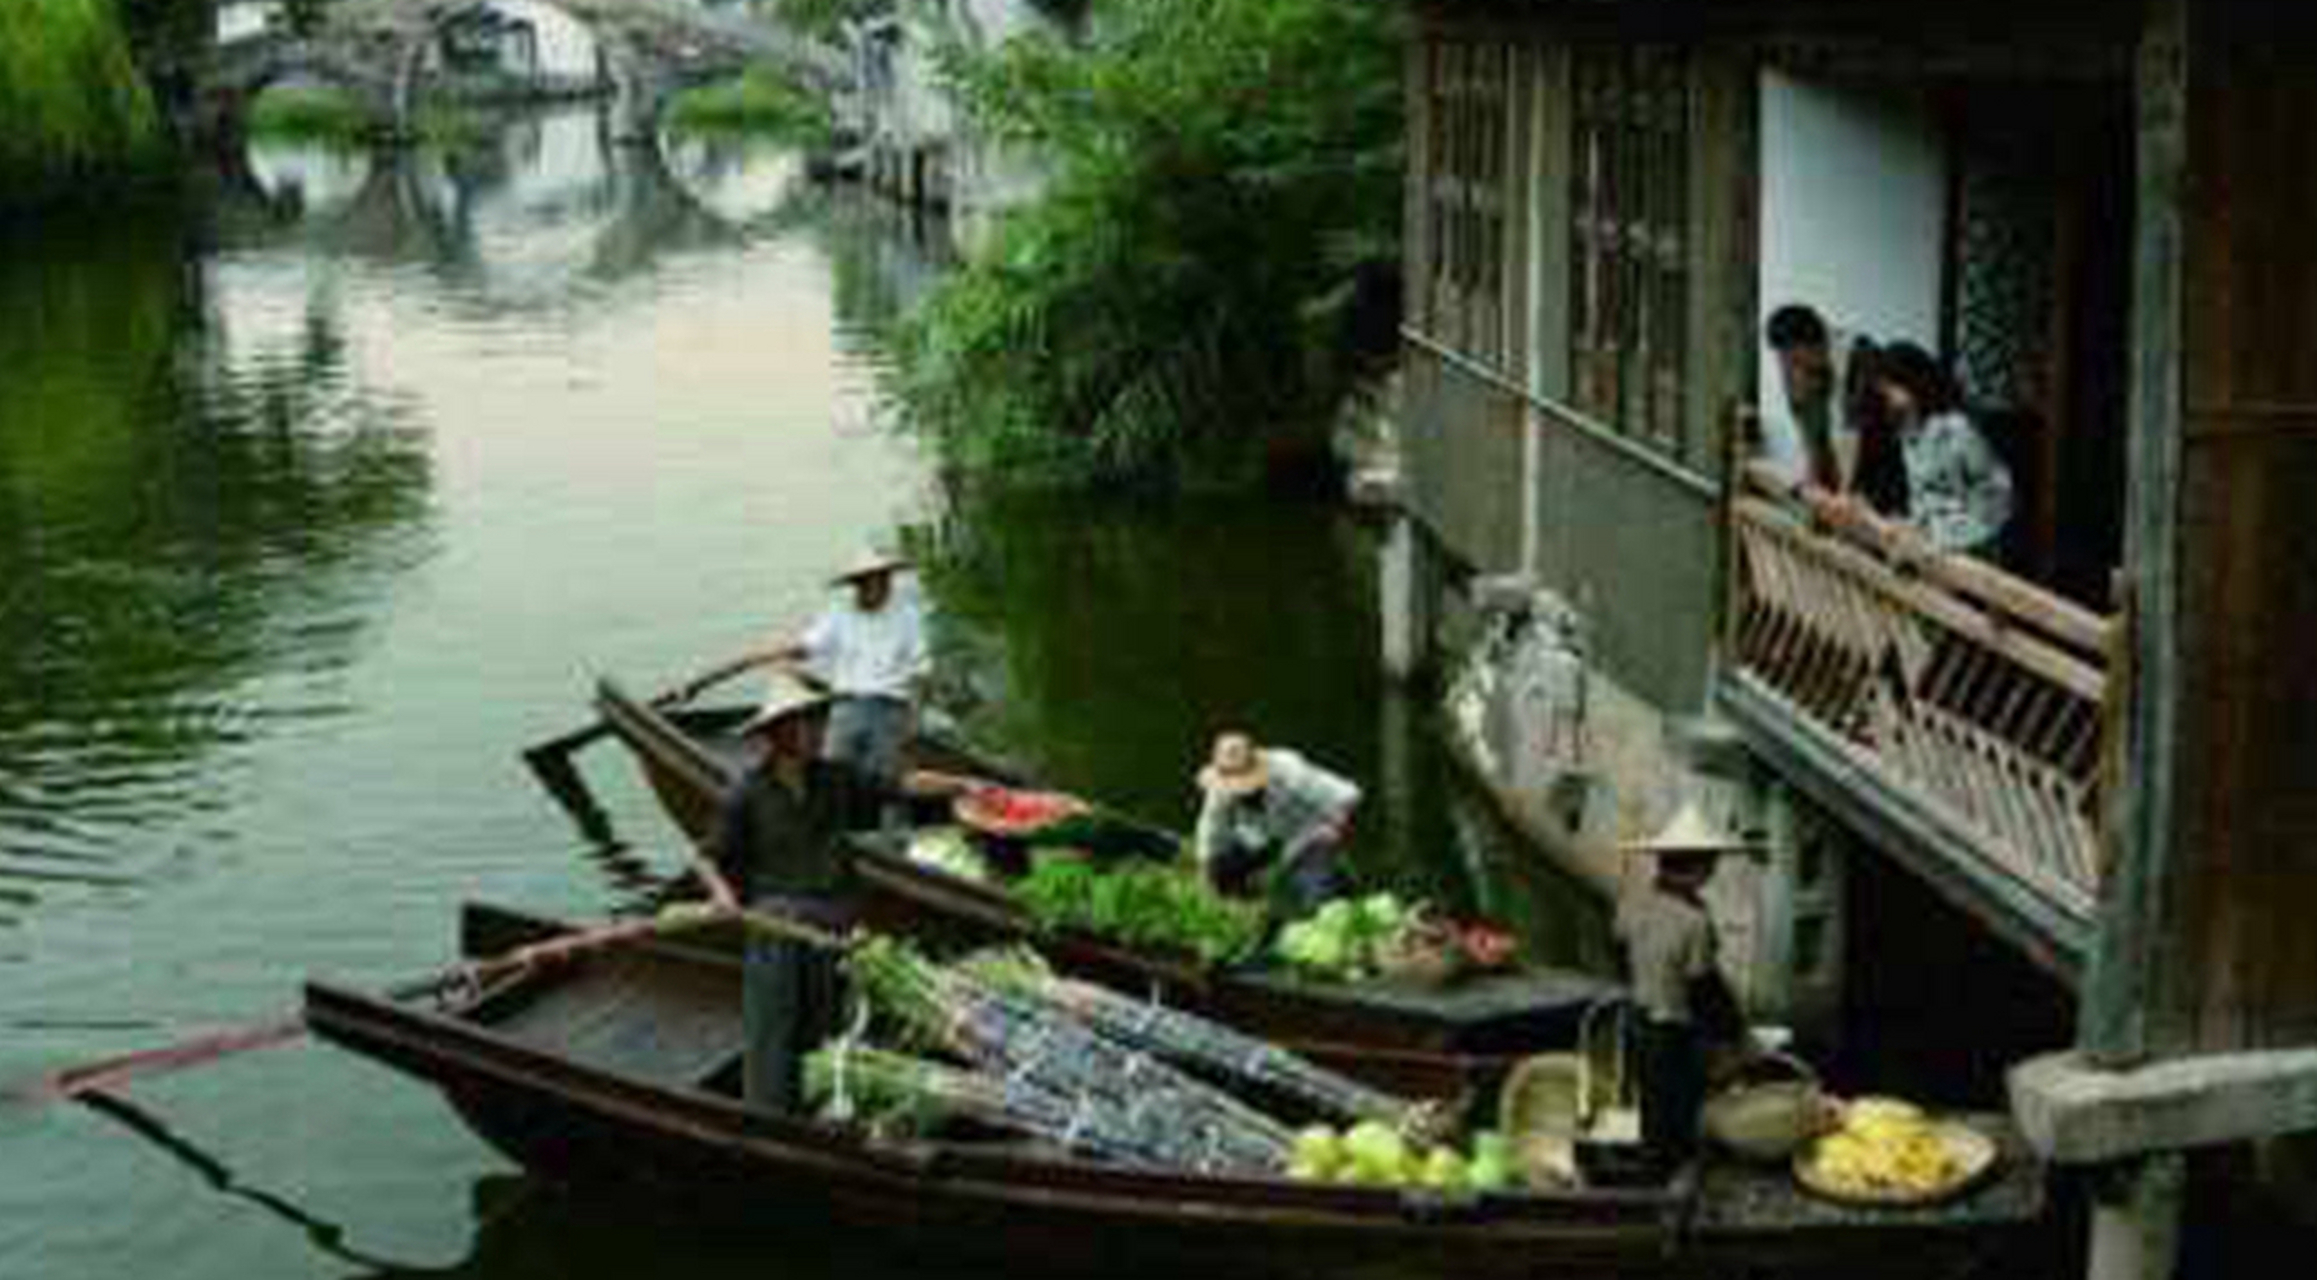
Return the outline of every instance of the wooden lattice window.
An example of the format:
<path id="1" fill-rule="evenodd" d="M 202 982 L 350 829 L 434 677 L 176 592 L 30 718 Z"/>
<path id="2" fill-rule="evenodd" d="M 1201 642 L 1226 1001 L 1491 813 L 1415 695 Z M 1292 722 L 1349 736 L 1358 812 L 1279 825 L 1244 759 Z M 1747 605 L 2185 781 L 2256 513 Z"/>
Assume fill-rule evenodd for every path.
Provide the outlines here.
<path id="1" fill-rule="evenodd" d="M 1572 352 L 1575 404 L 1601 422 L 1676 454 L 1684 445 L 1682 398 L 1687 350 L 1690 97 L 1687 60 L 1675 49 L 1632 47 L 1581 51 L 1575 61 L 1574 162 L 1572 201 Z"/>
<path id="2" fill-rule="evenodd" d="M 1461 327 L 1471 355 L 1498 356 L 1507 241 L 1510 49 L 1502 44 L 1445 42 L 1435 45 L 1428 108 L 1429 162 L 1426 191 L 1432 289 L 1439 304 L 1464 309 L 1467 323 Z"/>

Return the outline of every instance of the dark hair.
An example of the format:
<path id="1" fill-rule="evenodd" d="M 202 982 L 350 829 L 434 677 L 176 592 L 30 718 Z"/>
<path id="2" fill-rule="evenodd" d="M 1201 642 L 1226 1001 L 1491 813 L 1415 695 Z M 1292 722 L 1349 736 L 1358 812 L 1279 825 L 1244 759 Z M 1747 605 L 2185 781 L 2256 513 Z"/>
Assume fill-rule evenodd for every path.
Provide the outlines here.
<path id="1" fill-rule="evenodd" d="M 1770 349 L 1783 352 L 1802 347 L 1823 347 L 1829 344 L 1829 334 L 1825 322 L 1816 311 L 1806 305 L 1788 304 L 1778 308 L 1769 316 L 1765 326 L 1765 342 Z"/>
<path id="2" fill-rule="evenodd" d="M 1960 393 L 1955 381 L 1940 361 L 1924 348 L 1911 342 L 1899 342 L 1883 347 L 1877 354 L 1871 371 L 1877 380 L 1894 383 L 1906 390 L 1917 403 L 1926 418 L 1950 411 L 1960 406 Z"/>

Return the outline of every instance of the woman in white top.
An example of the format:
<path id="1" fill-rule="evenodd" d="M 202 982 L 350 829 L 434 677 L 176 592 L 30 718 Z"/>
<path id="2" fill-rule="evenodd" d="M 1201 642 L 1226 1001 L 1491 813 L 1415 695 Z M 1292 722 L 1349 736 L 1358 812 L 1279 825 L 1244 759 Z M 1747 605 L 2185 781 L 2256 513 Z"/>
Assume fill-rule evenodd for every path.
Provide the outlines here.
<path id="1" fill-rule="evenodd" d="M 1937 553 L 1997 560 L 2002 535 L 2013 514 L 2013 484 L 2010 470 L 1962 408 L 1953 380 L 1929 352 L 1912 343 L 1896 343 L 1878 352 L 1871 377 L 1903 456 L 1906 488 L 1903 519 Z"/>

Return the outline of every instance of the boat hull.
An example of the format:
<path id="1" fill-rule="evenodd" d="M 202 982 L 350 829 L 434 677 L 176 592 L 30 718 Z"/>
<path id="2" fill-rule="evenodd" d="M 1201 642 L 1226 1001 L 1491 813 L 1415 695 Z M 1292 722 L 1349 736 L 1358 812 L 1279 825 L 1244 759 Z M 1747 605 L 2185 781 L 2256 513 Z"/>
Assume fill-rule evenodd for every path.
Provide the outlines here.
<path id="1" fill-rule="evenodd" d="M 753 1112 L 731 1095 L 740 978 L 737 965 L 712 950 L 648 943 L 614 959 L 589 959 L 456 1009 L 398 1002 L 318 982 L 307 986 L 306 1019 L 321 1037 L 438 1086 L 475 1132 L 528 1170 L 550 1179 L 641 1190 L 667 1211 L 725 1224 L 841 1226 L 907 1254 L 975 1255 L 1013 1271 L 1080 1275 L 1130 1259 L 1136 1274 L 1525 1277 L 1770 1274 L 1939 1274 L 2003 1244 L 2042 1213 L 2041 1190 L 2024 1168 L 1947 1212 L 1858 1214 L 1801 1201 L 1779 1173 L 1731 1169 L 1668 1191 L 1596 1191 L 1451 1201 L 1424 1194 L 1257 1179 L 1214 1179 L 1097 1165 L 994 1142 L 877 1141 L 849 1129 Z M 558 925 L 486 910 L 469 910 L 469 949 L 558 931 Z"/>

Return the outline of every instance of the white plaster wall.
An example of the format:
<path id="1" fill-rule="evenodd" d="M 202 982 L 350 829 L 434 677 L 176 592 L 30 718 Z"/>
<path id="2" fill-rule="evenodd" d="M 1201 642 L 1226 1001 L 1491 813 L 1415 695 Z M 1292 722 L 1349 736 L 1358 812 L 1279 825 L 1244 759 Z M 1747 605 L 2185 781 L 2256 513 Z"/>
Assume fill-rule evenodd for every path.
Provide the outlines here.
<path id="1" fill-rule="evenodd" d="M 230 43 L 264 34 L 269 23 L 282 7 L 279 0 L 235 0 L 235 2 L 220 5 L 216 11 L 216 38 L 220 44 Z"/>
<path id="2" fill-rule="evenodd" d="M 597 72 L 597 43 L 590 29 L 560 9 L 541 0 L 498 0 L 495 9 L 532 23 L 538 39 L 539 73 L 553 77 L 583 79 L 592 78 Z"/>
<path id="3" fill-rule="evenodd" d="M 1937 351 L 1948 179 L 1944 145 L 1934 117 L 1920 96 L 1801 79 L 1766 70 L 1761 87 L 1762 209 L 1759 296 L 1763 317 L 1790 301 L 1811 304 L 1831 323 L 1882 340 L 1909 339 Z M 1800 475 L 1800 438 L 1787 410 L 1774 356 L 1758 344 L 1764 435 L 1773 460 Z"/>

